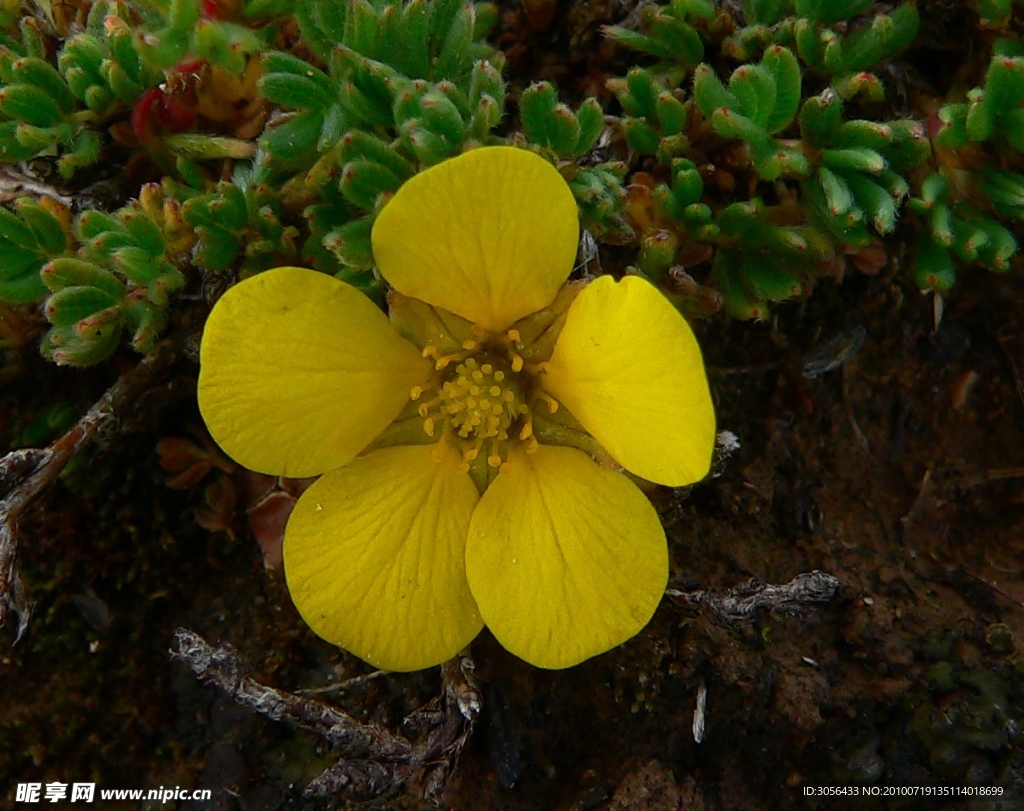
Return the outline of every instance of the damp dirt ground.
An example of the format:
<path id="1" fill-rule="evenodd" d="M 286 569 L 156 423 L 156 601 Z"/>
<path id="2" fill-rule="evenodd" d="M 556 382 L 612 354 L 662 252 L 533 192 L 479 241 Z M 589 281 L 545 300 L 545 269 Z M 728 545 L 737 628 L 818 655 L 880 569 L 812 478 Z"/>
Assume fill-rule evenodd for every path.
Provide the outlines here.
<path id="1" fill-rule="evenodd" d="M 756 578 L 776 585 L 815 569 L 833 574 L 841 584 L 833 600 L 792 614 L 762 613 L 748 624 L 729 624 L 664 600 L 648 628 L 622 647 L 567 671 L 547 672 L 524 665 L 483 634 L 472 647 L 485 697 L 483 714 L 443 798 L 444 809 L 644 811 L 870 808 L 1024 809 L 1024 282 L 1019 275 L 965 274 L 938 320 L 934 306 L 892 266 L 877 276 L 822 283 L 808 301 L 780 306 L 769 323 L 749 324 L 713 318 L 695 325 L 709 369 L 721 429 L 733 432 L 741 444 L 715 477 L 683 493 L 660 489 L 652 495 L 668 531 L 673 589 L 726 590 Z M 176 807 L 253 811 L 331 807 L 303 799 L 302 787 L 333 761 L 324 741 L 243 709 L 169 658 L 173 631 L 182 626 L 239 649 L 259 680 L 286 690 L 310 689 L 368 674 L 367 666 L 318 640 L 295 615 L 279 571 L 268 571 L 244 521 L 227 517 L 233 533 L 200 528 L 195 511 L 231 513 L 230 504 L 211 504 L 203 486 L 172 490 L 155 451 L 160 439 L 184 436 L 200 420 L 194 406 L 195 367 L 185 363 L 138 407 L 136 432 L 117 433 L 77 460 L 23 524 L 19 547 L 22 578 L 35 607 L 28 631 L 15 647 L 10 622 L 0 643 L 0 807 L 6 807 L 18 782 L 95 782 L 101 788 L 211 788 L 214 800 Z M 584 26 L 568 15 L 550 20 L 505 15 L 512 82 L 546 75 L 575 83 L 578 93 L 596 92 L 608 67 L 591 32 L 603 6 L 594 4 Z M 29 360 L 23 375 L 0 390 L 6 441 L 49 440 L 117 378 L 116 366 L 84 374 Z M 437 671 L 366 679 L 322 696 L 360 718 L 392 726 L 439 693 Z M 806 360 L 836 337 L 864 332 L 863 347 L 839 367 L 812 379 L 803 374 Z M 865 797 L 864 787 L 1000 788 L 999 798 Z M 861 796 L 840 798 L 808 794 L 816 786 L 859 787 Z M 412 791 L 366 807 L 412 809 L 420 805 Z M 706 690 L 703 741 L 694 741 L 694 715 L 701 686 Z"/>

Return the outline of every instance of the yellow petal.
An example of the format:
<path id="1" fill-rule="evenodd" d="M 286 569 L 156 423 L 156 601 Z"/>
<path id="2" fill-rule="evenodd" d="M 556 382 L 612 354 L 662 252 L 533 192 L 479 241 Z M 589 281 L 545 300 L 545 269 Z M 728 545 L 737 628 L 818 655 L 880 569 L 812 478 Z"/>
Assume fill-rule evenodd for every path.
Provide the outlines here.
<path id="1" fill-rule="evenodd" d="M 532 153 L 511 147 L 487 147 L 473 150 L 421 172 L 405 183 L 376 218 L 372 233 L 373 255 L 383 277 L 401 293 L 453 312 L 490 330 L 503 330 L 520 318 L 548 305 L 571 271 L 577 249 L 578 217 L 574 196 L 556 168 Z"/>
<path id="2" fill-rule="evenodd" d="M 482 497 L 470 526 L 466 557 L 469 584 L 485 622 L 504 647 L 526 661 L 543 668 L 566 668 L 620 644 L 638 633 L 649 621 L 662 596 L 669 575 L 665 535 L 653 506 L 624 475 L 601 468 L 581 451 L 568 447 L 542 446 L 532 455 L 516 449 Z"/>
<path id="3" fill-rule="evenodd" d="M 298 268 L 280 268 L 257 275 L 229 289 L 216 304 L 206 323 L 201 346 L 198 397 L 201 412 L 213 438 L 236 461 L 257 472 L 299 478 L 319 474 L 347 463 L 394 419 L 408 400 L 409 389 L 428 380 L 431 368 L 412 344 L 400 337 L 379 309 L 356 289 L 325 274 Z"/>
<path id="4" fill-rule="evenodd" d="M 558 399 L 621 465 L 640 477 L 668 486 L 682 486 L 701 480 L 709 470 L 716 435 L 714 410 L 699 347 L 687 322 L 655 287 L 639 277 L 626 277 L 617 283 L 608 276 L 598 278 L 580 293 L 571 306 L 544 376 L 543 387 Z"/>
<path id="5" fill-rule="evenodd" d="M 304 620 L 320 636 L 384 670 L 410 671 L 432 666 L 451 658 L 474 638 L 483 625 L 466 581 L 464 557 L 469 521 L 479 496 L 468 475 L 459 471 L 460 454 L 445 446 L 405 446 L 378 450 L 320 478 L 298 501 L 287 526 L 283 549 L 286 580 L 293 600 Z M 435 450 L 446 454 L 440 463 L 432 458 Z"/>

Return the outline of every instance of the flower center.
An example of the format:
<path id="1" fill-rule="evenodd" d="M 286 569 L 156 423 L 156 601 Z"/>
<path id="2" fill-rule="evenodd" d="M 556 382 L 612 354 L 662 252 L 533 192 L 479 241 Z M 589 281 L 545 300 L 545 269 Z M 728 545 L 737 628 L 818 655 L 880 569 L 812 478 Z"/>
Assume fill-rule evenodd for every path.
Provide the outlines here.
<path id="1" fill-rule="evenodd" d="M 486 462 L 490 467 L 499 468 L 504 458 L 504 445 L 514 436 L 522 440 L 532 440 L 530 412 L 519 375 L 513 371 L 515 364 L 484 350 L 477 355 L 461 359 L 447 379 L 442 382 L 434 397 L 418 406 L 419 416 L 423 418 L 423 429 L 428 436 L 434 437 L 440 425 L 443 437 L 462 445 L 464 462 L 472 463 L 486 447 Z M 411 391 L 411 399 L 418 400 L 424 392 L 419 387 Z"/>

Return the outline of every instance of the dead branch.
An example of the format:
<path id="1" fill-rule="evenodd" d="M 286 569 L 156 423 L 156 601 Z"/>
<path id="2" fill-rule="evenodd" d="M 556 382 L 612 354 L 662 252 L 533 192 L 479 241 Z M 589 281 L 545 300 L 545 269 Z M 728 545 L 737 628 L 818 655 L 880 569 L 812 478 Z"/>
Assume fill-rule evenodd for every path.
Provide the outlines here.
<path id="1" fill-rule="evenodd" d="M 20 638 L 27 626 L 31 605 L 24 595 L 16 565 L 16 548 L 19 519 L 52 485 L 76 452 L 116 425 L 130 406 L 174 361 L 175 353 L 170 342 L 165 342 L 133 369 L 123 374 L 71 429 L 44 449 L 24 449 L 11 452 L 0 458 L 0 486 L 4 495 L 0 502 L 0 626 L 5 622 L 9 610 L 14 610 L 20 619 L 15 641 Z"/>
<path id="2" fill-rule="evenodd" d="M 809 573 L 802 573 L 783 585 L 767 584 L 754 578 L 734 588 L 723 591 L 696 590 L 692 591 L 666 590 L 666 595 L 679 606 L 694 613 L 704 612 L 717 622 L 726 625 L 750 624 L 761 612 L 778 611 L 786 613 L 802 613 L 810 604 L 827 602 L 833 598 L 839 589 L 840 582 L 836 576 L 816 570 Z"/>
<path id="3" fill-rule="evenodd" d="M 229 645 L 213 646 L 191 630 L 178 629 L 172 656 L 188 663 L 197 677 L 224 690 L 235 700 L 275 720 L 281 720 L 323 736 L 340 753 L 339 761 L 312 781 L 305 789 L 306 796 L 327 796 L 342 795 L 359 801 L 394 794 L 413 781 L 420 781 L 424 799 L 435 803 L 443 792 L 480 713 L 482 697 L 472 678 L 475 663 L 465 654 L 442 665 L 442 695 L 412 715 L 403 726 L 412 731 L 414 740 L 394 733 L 378 725 L 361 722 L 336 707 L 314 699 L 271 688 L 256 681 L 236 649 Z"/>

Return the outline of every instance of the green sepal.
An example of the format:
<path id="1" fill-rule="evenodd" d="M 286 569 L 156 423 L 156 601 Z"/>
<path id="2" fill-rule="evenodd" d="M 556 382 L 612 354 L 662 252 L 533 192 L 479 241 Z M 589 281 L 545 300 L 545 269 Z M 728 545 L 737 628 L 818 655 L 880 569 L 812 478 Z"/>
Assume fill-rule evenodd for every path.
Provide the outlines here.
<path id="1" fill-rule="evenodd" d="M 1017 252 L 1017 241 L 1011 231 L 999 223 L 989 218 L 981 217 L 976 222 L 977 227 L 984 231 L 987 237 L 986 244 L 978 251 L 978 259 L 988 268 L 997 272 L 1008 272 L 1011 268 L 1010 260 Z"/>
<path id="2" fill-rule="evenodd" d="M 489 61 L 477 60 L 471 69 L 468 95 L 471 108 L 475 108 L 487 96 L 497 102 L 503 113 L 505 97 L 505 85 L 500 72 Z"/>
<path id="3" fill-rule="evenodd" d="M 760 177 L 765 180 L 772 181 L 782 176 L 797 178 L 807 177 L 811 170 L 810 163 L 801 148 L 781 145 L 771 140 L 762 144 L 751 144 L 751 150 L 754 167 Z"/>
<path id="4" fill-rule="evenodd" d="M 160 228 L 141 208 L 138 203 L 134 201 L 120 211 L 120 219 L 124 227 L 125 232 L 136 246 L 152 256 L 162 256 L 165 251 L 165 242 L 163 234 Z"/>
<path id="5" fill-rule="evenodd" d="M 711 67 L 701 64 L 694 70 L 694 97 L 697 104 L 705 116 L 710 119 L 716 110 L 724 109 L 732 111 L 739 109 L 739 104 L 736 98 L 723 84 Z"/>
<path id="6" fill-rule="evenodd" d="M 76 236 L 80 241 L 85 242 L 92 240 L 107 232 L 121 232 L 121 226 L 119 222 L 114 216 L 98 210 L 93 209 L 82 212 L 75 220 L 73 228 Z"/>
<path id="7" fill-rule="evenodd" d="M 25 221 L 4 207 L 0 205 L 0 237 L 21 248 L 35 250 L 38 246 L 38 241 L 32 230 Z"/>
<path id="8" fill-rule="evenodd" d="M 885 89 L 879 77 L 873 73 L 863 72 L 848 73 L 834 77 L 832 86 L 836 93 L 846 100 L 851 100 L 858 96 L 871 103 L 880 104 L 885 100 Z"/>
<path id="9" fill-rule="evenodd" d="M 432 76 L 436 79 L 448 78 L 453 80 L 461 78 L 472 63 L 471 47 L 475 28 L 475 10 L 473 4 L 468 3 L 458 8 L 445 35 L 432 68 Z"/>
<path id="10" fill-rule="evenodd" d="M 858 119 L 844 122 L 835 134 L 831 146 L 838 148 L 863 148 L 883 151 L 891 144 L 893 137 L 893 130 L 885 123 Z"/>
<path id="11" fill-rule="evenodd" d="M 194 250 L 193 260 L 196 265 L 208 271 L 223 271 L 231 267 L 242 248 L 241 238 L 235 234 L 210 228 L 197 229 L 198 241 Z"/>
<path id="12" fill-rule="evenodd" d="M 539 82 L 531 85 L 522 92 L 519 108 L 524 133 L 530 141 L 544 147 L 550 147 L 552 142 L 551 121 L 554 115 L 557 103 L 556 91 L 550 82 Z"/>
<path id="13" fill-rule="evenodd" d="M 32 150 L 36 154 L 50 153 L 53 149 L 71 139 L 73 131 L 71 125 L 67 122 L 62 122 L 56 126 L 41 127 L 22 122 L 15 129 L 15 138 L 22 145 Z"/>
<path id="14" fill-rule="evenodd" d="M 605 127 L 604 112 L 596 98 L 588 97 L 580 106 L 577 112 L 576 117 L 580 130 L 576 145 L 573 151 L 573 157 L 578 157 L 588 152 L 594 147 Z M 683 114 L 683 126 L 685 126 L 685 108 Z M 664 119 L 661 119 L 664 127 Z"/>
<path id="15" fill-rule="evenodd" d="M 424 124 L 431 130 L 453 144 L 461 144 L 466 137 L 466 124 L 455 103 L 450 99 L 441 93 L 429 91 L 421 97 L 421 105 Z"/>
<path id="16" fill-rule="evenodd" d="M 98 162 L 101 154 L 102 144 L 99 134 L 93 130 L 82 130 L 74 139 L 70 148 L 58 159 L 58 168 L 61 175 L 65 180 L 70 180 L 77 169 L 93 165 Z"/>
<path id="17" fill-rule="evenodd" d="M 755 295 L 743 282 L 743 263 L 739 250 L 729 246 L 722 246 L 716 252 L 713 262 L 711 280 L 723 297 L 725 310 L 730 316 L 742 320 L 761 320 L 766 317 L 768 310 L 766 303 Z"/>
<path id="18" fill-rule="evenodd" d="M 903 173 L 929 159 L 931 155 L 932 148 L 924 126 L 921 122 L 910 119 L 901 119 L 888 122 L 893 135 L 892 142 L 885 153 L 890 169 Z"/>
<path id="19" fill-rule="evenodd" d="M 401 10 L 401 20 L 398 28 L 400 41 L 396 56 L 400 68 L 412 78 L 426 78 L 430 67 L 430 54 L 428 49 L 429 25 L 433 4 L 427 0 L 409 0 Z"/>
<path id="20" fill-rule="evenodd" d="M 193 198 L 197 202 L 186 201 L 185 208 L 190 211 L 194 208 L 198 212 L 200 208 L 200 200 L 204 201 L 209 214 L 218 229 L 239 232 L 248 224 L 248 209 L 245 192 L 233 183 L 222 182 L 217 184 L 213 197 Z M 192 224 L 187 215 L 183 215 L 188 223 Z"/>
<path id="21" fill-rule="evenodd" d="M 843 53 L 842 40 L 832 29 L 827 29 L 821 32 L 820 36 L 823 47 L 822 66 L 825 72 L 835 75 L 847 71 Z"/>
<path id="22" fill-rule="evenodd" d="M 812 68 L 819 69 L 824 61 L 825 46 L 814 23 L 807 19 L 797 19 L 794 23 L 792 31 L 797 51 L 802 60 Z"/>
<path id="23" fill-rule="evenodd" d="M 987 71 L 985 83 L 985 94 L 994 110 L 998 111 L 1002 115 L 1019 107 L 1024 100 L 1024 58 L 1018 57 L 994 56 Z"/>
<path id="24" fill-rule="evenodd" d="M 0 88 L 0 114 L 12 119 L 38 127 L 52 127 L 64 121 L 64 115 L 57 103 L 43 89 L 27 84 L 12 84 Z"/>
<path id="25" fill-rule="evenodd" d="M 26 148 L 18 139 L 17 134 L 19 129 L 22 125 L 15 121 L 0 121 L 0 161 L 7 163 L 14 163 L 34 157 L 38 154 L 38 150 L 30 146 Z"/>
<path id="26" fill-rule="evenodd" d="M 59 220 L 32 198 L 20 198 L 14 202 L 17 213 L 30 229 L 41 252 L 49 256 L 55 256 L 64 253 L 67 249 L 67 238 L 63 227 Z"/>
<path id="27" fill-rule="evenodd" d="M 658 152 L 661 140 L 657 133 L 646 121 L 636 118 L 626 118 L 621 123 L 622 132 L 628 146 L 637 153 L 643 155 L 652 155 Z"/>
<path id="28" fill-rule="evenodd" d="M 476 140 L 485 141 L 490 131 L 500 123 L 503 113 L 503 104 L 490 96 L 485 95 L 480 99 L 475 108 L 469 123 L 470 136 Z"/>
<path id="29" fill-rule="evenodd" d="M 775 81 L 771 71 L 761 65 L 746 64 L 737 68 L 730 77 L 729 90 L 738 102 L 738 112 L 752 121 L 756 127 L 768 132 L 767 125 L 775 105 L 776 97 Z"/>
<path id="30" fill-rule="evenodd" d="M 45 316 L 54 326 L 68 326 L 73 325 L 88 317 L 112 307 L 117 304 L 117 300 L 108 295 L 105 291 L 91 286 L 72 286 L 63 288 L 49 296 L 44 307 Z"/>
<path id="31" fill-rule="evenodd" d="M 997 111 L 991 103 L 986 103 L 986 95 L 983 89 L 977 88 L 969 92 L 968 97 L 969 101 L 965 123 L 968 138 L 973 141 L 980 142 L 988 140 L 995 128 Z"/>
<path id="32" fill-rule="evenodd" d="M 12 304 L 27 304 L 37 301 L 46 293 L 46 289 L 36 272 L 13 279 L 0 278 L 0 301 Z"/>
<path id="33" fill-rule="evenodd" d="M 854 198 L 852 190 L 844 177 L 832 171 L 825 166 L 819 166 L 817 173 L 817 178 L 823 193 L 829 214 L 836 217 L 844 214 L 854 206 Z"/>
<path id="34" fill-rule="evenodd" d="M 745 275 L 755 296 L 760 299 L 775 302 L 783 301 L 798 295 L 802 292 L 802 284 L 799 278 L 791 271 L 785 267 L 774 257 L 752 257 L 745 262 Z"/>
<path id="35" fill-rule="evenodd" d="M 711 114 L 711 124 L 716 133 L 726 138 L 742 140 L 755 148 L 773 148 L 772 140 L 766 131 L 746 116 L 727 108 L 718 108 Z"/>
<path id="36" fill-rule="evenodd" d="M 24 57 L 13 62 L 11 69 L 12 78 L 7 82 L 12 83 L 23 83 L 34 86 L 43 92 L 57 107 L 61 115 L 66 116 L 72 114 L 76 107 L 76 101 L 65 80 L 52 65 L 44 60 L 32 57 Z"/>
<path id="37" fill-rule="evenodd" d="M 391 144 L 376 136 L 361 130 L 352 130 L 344 134 L 338 142 L 336 151 L 338 162 L 341 166 L 353 160 L 364 159 L 373 161 L 386 167 L 402 180 L 406 180 L 415 173 L 415 167 L 398 152 Z"/>
<path id="38" fill-rule="evenodd" d="M 123 313 L 127 327 L 132 333 L 131 342 L 133 349 L 141 353 L 146 354 L 153 351 L 161 334 L 166 327 L 166 316 L 165 311 L 144 298 L 130 297 L 128 301 L 123 305 Z"/>
<path id="39" fill-rule="evenodd" d="M 118 301 L 124 297 L 126 286 L 109 271 L 99 265 L 73 257 L 60 257 L 49 262 L 40 269 L 40 278 L 47 288 L 53 292 L 76 286 L 86 286 L 95 288 L 103 292 L 113 301 Z"/>
<path id="40" fill-rule="evenodd" d="M 939 110 L 938 117 L 941 125 L 935 137 L 936 144 L 951 149 L 958 149 L 965 145 L 969 139 L 966 123 L 968 105 L 963 103 L 943 105 Z"/>
<path id="41" fill-rule="evenodd" d="M 821 155 L 821 164 L 833 169 L 860 171 L 878 175 L 888 167 L 884 157 L 873 149 L 852 147 L 843 149 L 825 149 Z"/>
<path id="42" fill-rule="evenodd" d="M 402 181 L 393 171 L 378 163 L 367 160 L 356 160 L 343 166 L 339 187 L 344 197 L 354 205 L 366 209 L 372 210 L 381 194 L 397 190 Z"/>
<path id="43" fill-rule="evenodd" d="M 323 113 L 316 110 L 308 110 L 283 117 L 265 127 L 258 146 L 274 159 L 286 165 L 292 165 L 307 162 L 311 164 L 315 159 L 321 129 L 324 123 Z"/>
<path id="44" fill-rule="evenodd" d="M 929 209 L 937 203 L 943 203 L 948 199 L 949 189 L 949 181 L 941 174 L 936 172 L 931 174 L 922 182 L 920 190 L 920 199 Z"/>
<path id="45" fill-rule="evenodd" d="M 842 124 L 842 114 L 843 104 L 841 98 L 831 90 L 822 94 L 808 98 L 802 105 L 799 116 L 801 135 L 808 145 L 819 149 L 829 146 Z"/>
<path id="46" fill-rule="evenodd" d="M 167 262 L 161 258 L 157 258 L 143 249 L 133 245 L 126 245 L 111 252 L 111 258 L 114 268 L 135 284 L 148 289 L 160 279 L 165 269 L 162 265 Z"/>
<path id="47" fill-rule="evenodd" d="M 673 177 L 672 182 L 672 192 L 676 203 L 681 210 L 700 201 L 704 191 L 703 179 L 698 168 L 690 159 L 675 159 L 672 164 Z"/>
<path id="48" fill-rule="evenodd" d="M 779 22 L 786 14 L 788 10 L 786 5 L 775 0 L 741 0 L 741 4 L 748 26 L 756 25 L 772 26 Z"/>
<path id="49" fill-rule="evenodd" d="M 371 242 L 371 232 L 375 217 L 369 216 L 343 224 L 329 231 L 323 239 L 323 244 L 341 263 L 347 267 L 359 270 L 370 269 L 374 264 Z"/>
<path id="50" fill-rule="evenodd" d="M 872 179 L 859 172 L 851 172 L 846 175 L 847 182 L 852 190 L 858 206 L 870 219 L 876 231 L 882 236 L 891 233 L 895 227 L 898 214 L 897 202 L 888 190 L 883 188 Z"/>
<path id="51" fill-rule="evenodd" d="M 44 337 L 41 346 L 41 353 L 56 364 L 81 367 L 94 365 L 106 359 L 116 350 L 122 327 L 120 320 L 104 324 L 87 325 L 84 336 L 78 325 L 51 328 Z"/>
<path id="52" fill-rule="evenodd" d="M 956 275 L 956 264 L 952 253 L 946 248 L 939 245 L 924 234 L 917 244 L 913 259 L 915 278 L 915 282 L 920 290 L 930 290 L 942 294 L 946 293 L 955 285 Z"/>
<path id="53" fill-rule="evenodd" d="M 994 201 L 1002 204 L 1020 207 L 1024 205 L 1024 174 L 1019 173 L 1004 169 L 998 169 L 988 165 L 984 172 L 983 188 L 990 198 Z"/>
<path id="54" fill-rule="evenodd" d="M 687 124 L 687 109 L 681 100 L 670 91 L 663 91 L 658 94 L 655 104 L 657 117 L 662 134 L 666 136 L 685 133 Z"/>
<path id="55" fill-rule="evenodd" d="M 820 24 L 829 25 L 851 19 L 864 11 L 873 4 L 873 0 L 795 0 L 795 11 L 797 16 L 806 18 Z"/>
<path id="56" fill-rule="evenodd" d="M 643 68 L 636 67 L 629 70 L 625 78 L 625 89 L 624 110 L 629 103 L 627 111 L 630 115 L 641 117 L 653 118 L 656 113 L 656 103 L 658 95 L 663 89 L 661 83 L 656 80 L 649 71 Z M 614 86 L 614 80 L 610 80 L 610 86 Z"/>
<path id="57" fill-rule="evenodd" d="M 801 99 L 801 71 L 796 57 L 789 49 L 777 45 L 767 48 L 761 63 L 772 73 L 775 83 L 775 102 L 765 127 L 769 133 L 777 133 L 787 128 L 793 121 L 799 108 Z"/>
<path id="58" fill-rule="evenodd" d="M 326 110 L 334 101 L 333 87 L 326 87 L 308 76 L 295 74 L 290 72 L 268 72 L 260 79 L 259 86 L 265 97 L 271 102 L 287 108 Z M 309 73 L 319 72 L 310 66 Z"/>
<path id="59" fill-rule="evenodd" d="M 897 204 L 901 203 L 909 196 L 910 190 L 909 184 L 903 176 L 889 169 L 888 169 L 873 178 L 874 181 L 888 192 Z"/>
<path id="60" fill-rule="evenodd" d="M 640 242 L 637 265 L 642 273 L 649 278 L 655 281 L 663 277 L 674 263 L 679 241 L 677 236 L 674 232 L 663 229 L 655 229 L 644 234 Z"/>
<path id="61" fill-rule="evenodd" d="M 687 66 L 695 65 L 703 59 L 704 52 L 703 43 L 696 29 L 687 22 L 671 13 L 656 7 L 644 16 L 644 23 L 650 37 L 655 41 L 666 46 L 673 59 Z"/>

